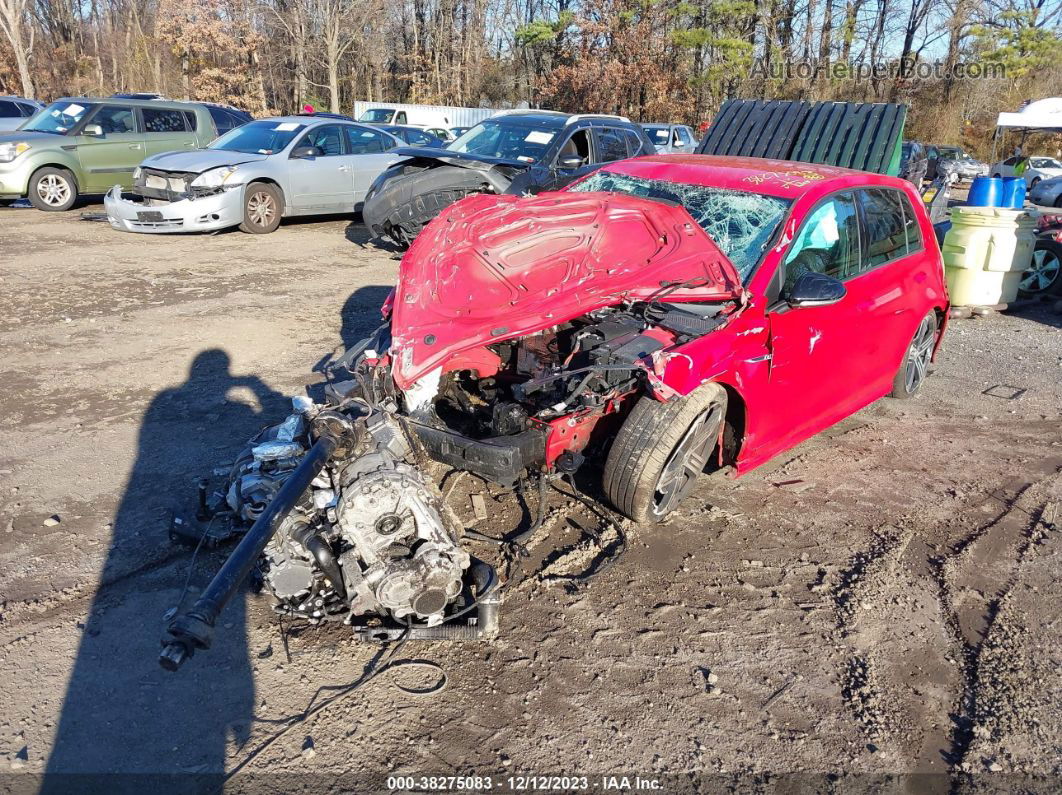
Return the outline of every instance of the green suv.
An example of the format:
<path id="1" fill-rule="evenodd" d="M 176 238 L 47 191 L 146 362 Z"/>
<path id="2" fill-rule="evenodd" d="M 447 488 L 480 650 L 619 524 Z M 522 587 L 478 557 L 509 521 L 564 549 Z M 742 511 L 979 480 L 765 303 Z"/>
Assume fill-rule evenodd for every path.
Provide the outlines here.
<path id="1" fill-rule="evenodd" d="M 216 137 L 216 130 L 207 106 L 195 103 L 150 100 L 70 98 L 53 102 L 28 120 L 16 131 L 0 133 L 0 204 L 27 197 L 36 208 L 48 211 L 67 211 L 81 194 L 103 194 L 116 185 L 131 188 L 133 171 L 146 157 L 168 151 L 193 150 L 204 146 Z"/>

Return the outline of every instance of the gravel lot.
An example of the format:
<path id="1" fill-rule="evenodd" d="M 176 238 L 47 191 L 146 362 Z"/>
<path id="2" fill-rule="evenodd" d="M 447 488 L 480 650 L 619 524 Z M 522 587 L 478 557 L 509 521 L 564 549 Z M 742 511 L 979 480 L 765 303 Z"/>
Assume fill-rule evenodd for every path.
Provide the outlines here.
<path id="1" fill-rule="evenodd" d="M 19 775 L 3 779 L 11 789 L 33 789 L 41 772 L 221 774 L 291 773 L 290 787 L 337 782 L 363 792 L 370 773 L 706 774 L 716 786 L 746 775 L 789 774 L 940 774 L 940 786 L 1009 782 L 1014 774 L 1062 776 L 1062 554 L 1062 317 L 1047 305 L 953 323 L 934 374 L 919 400 L 879 402 L 740 480 L 707 477 L 679 514 L 663 525 L 628 528 L 628 551 L 580 588 L 562 579 L 602 562 L 587 532 L 601 528 L 590 510 L 555 494 L 555 510 L 502 611 L 503 638 L 493 644 L 422 644 L 407 653 L 440 664 L 448 679 L 444 691 L 418 697 L 397 688 L 430 685 L 437 675 L 408 668 L 385 674 L 300 722 L 300 716 L 320 687 L 356 680 L 376 653 L 335 627 L 283 635 L 264 598 L 249 594 L 226 610 L 216 647 L 170 675 L 155 663 L 165 613 L 176 601 L 189 570 L 193 588 L 206 584 L 222 555 L 176 549 L 165 538 L 170 514 L 194 511 L 195 479 L 230 461 L 246 438 L 287 413 L 286 395 L 301 394 L 320 358 L 371 327 L 397 272 L 397 255 L 370 244 L 357 218 L 286 223 L 276 234 L 153 238 L 121 234 L 100 223 L 18 208 L 0 210 L 0 339 L 5 360 L 0 402 L 0 680 L 6 705 L 0 717 L 0 758 Z M 518 521 L 518 512 L 503 501 L 490 504 L 495 527 Z M 458 490 L 453 507 L 471 518 L 467 496 Z M 168 782 L 192 790 L 204 784 L 188 776 Z"/>

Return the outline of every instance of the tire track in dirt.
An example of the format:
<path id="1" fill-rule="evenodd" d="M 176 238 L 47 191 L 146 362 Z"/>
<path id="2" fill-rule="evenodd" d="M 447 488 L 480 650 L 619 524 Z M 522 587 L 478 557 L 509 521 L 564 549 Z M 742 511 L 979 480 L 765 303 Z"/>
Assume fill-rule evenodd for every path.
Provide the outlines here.
<path id="1" fill-rule="evenodd" d="M 1005 768 L 990 754 L 977 755 L 976 748 L 995 745 L 1028 723 L 1038 701 L 1026 669 L 1029 639 L 1024 615 L 1014 607 L 1012 598 L 1023 578 L 1025 568 L 1056 527 L 1053 520 L 1053 497 L 1062 489 L 1062 468 L 1056 467 L 1055 472 L 1036 481 L 1009 488 L 1002 494 L 993 491 L 989 497 L 1003 503 L 998 513 L 953 544 L 950 552 L 933 561 L 933 572 L 938 588 L 938 597 L 952 641 L 958 652 L 963 687 L 954 709 L 954 724 L 947 758 L 955 773 L 1000 772 Z"/>

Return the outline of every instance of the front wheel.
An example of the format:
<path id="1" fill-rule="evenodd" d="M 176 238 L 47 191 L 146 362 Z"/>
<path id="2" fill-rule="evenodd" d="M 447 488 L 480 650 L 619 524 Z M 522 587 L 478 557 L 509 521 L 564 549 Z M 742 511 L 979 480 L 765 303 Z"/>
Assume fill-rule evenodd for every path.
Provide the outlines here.
<path id="1" fill-rule="evenodd" d="M 282 200 L 280 191 L 276 186 L 262 182 L 256 182 L 248 186 L 245 193 L 243 221 L 239 228 L 245 232 L 255 234 L 271 233 L 277 229 L 280 223 L 282 208 Z"/>
<path id="2" fill-rule="evenodd" d="M 928 374 L 937 332 L 937 319 L 935 310 L 931 310 L 922 320 L 908 348 L 903 361 L 894 379 L 890 396 L 899 399 L 908 399 L 915 396 L 920 390 Z"/>
<path id="3" fill-rule="evenodd" d="M 32 205 L 39 210 L 57 212 L 69 210 L 75 202 L 78 196 L 78 190 L 72 174 L 68 170 L 52 167 L 46 167 L 40 169 L 31 176 L 28 191 L 28 198 Z"/>
<path id="4" fill-rule="evenodd" d="M 622 513 L 636 522 L 661 521 L 687 497 L 717 446 L 726 414 L 727 393 L 719 384 L 706 384 L 687 396 L 663 402 L 644 395 L 639 399 L 617 434 L 608 455 L 604 470 L 603 489 L 607 497 Z"/>

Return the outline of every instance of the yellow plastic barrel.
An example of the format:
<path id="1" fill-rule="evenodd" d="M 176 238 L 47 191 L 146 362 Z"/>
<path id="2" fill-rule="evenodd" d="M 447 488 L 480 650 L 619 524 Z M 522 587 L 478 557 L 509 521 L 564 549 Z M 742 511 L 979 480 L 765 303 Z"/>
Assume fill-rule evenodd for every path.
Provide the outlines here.
<path id="1" fill-rule="evenodd" d="M 991 305 L 1009 303 L 1016 299 L 1022 273 L 1030 266 L 1035 243 L 1035 217 L 1027 211 L 992 207 L 955 207 L 950 210 L 952 226 L 946 235 L 941 249 L 951 302 L 955 305 Z"/>

